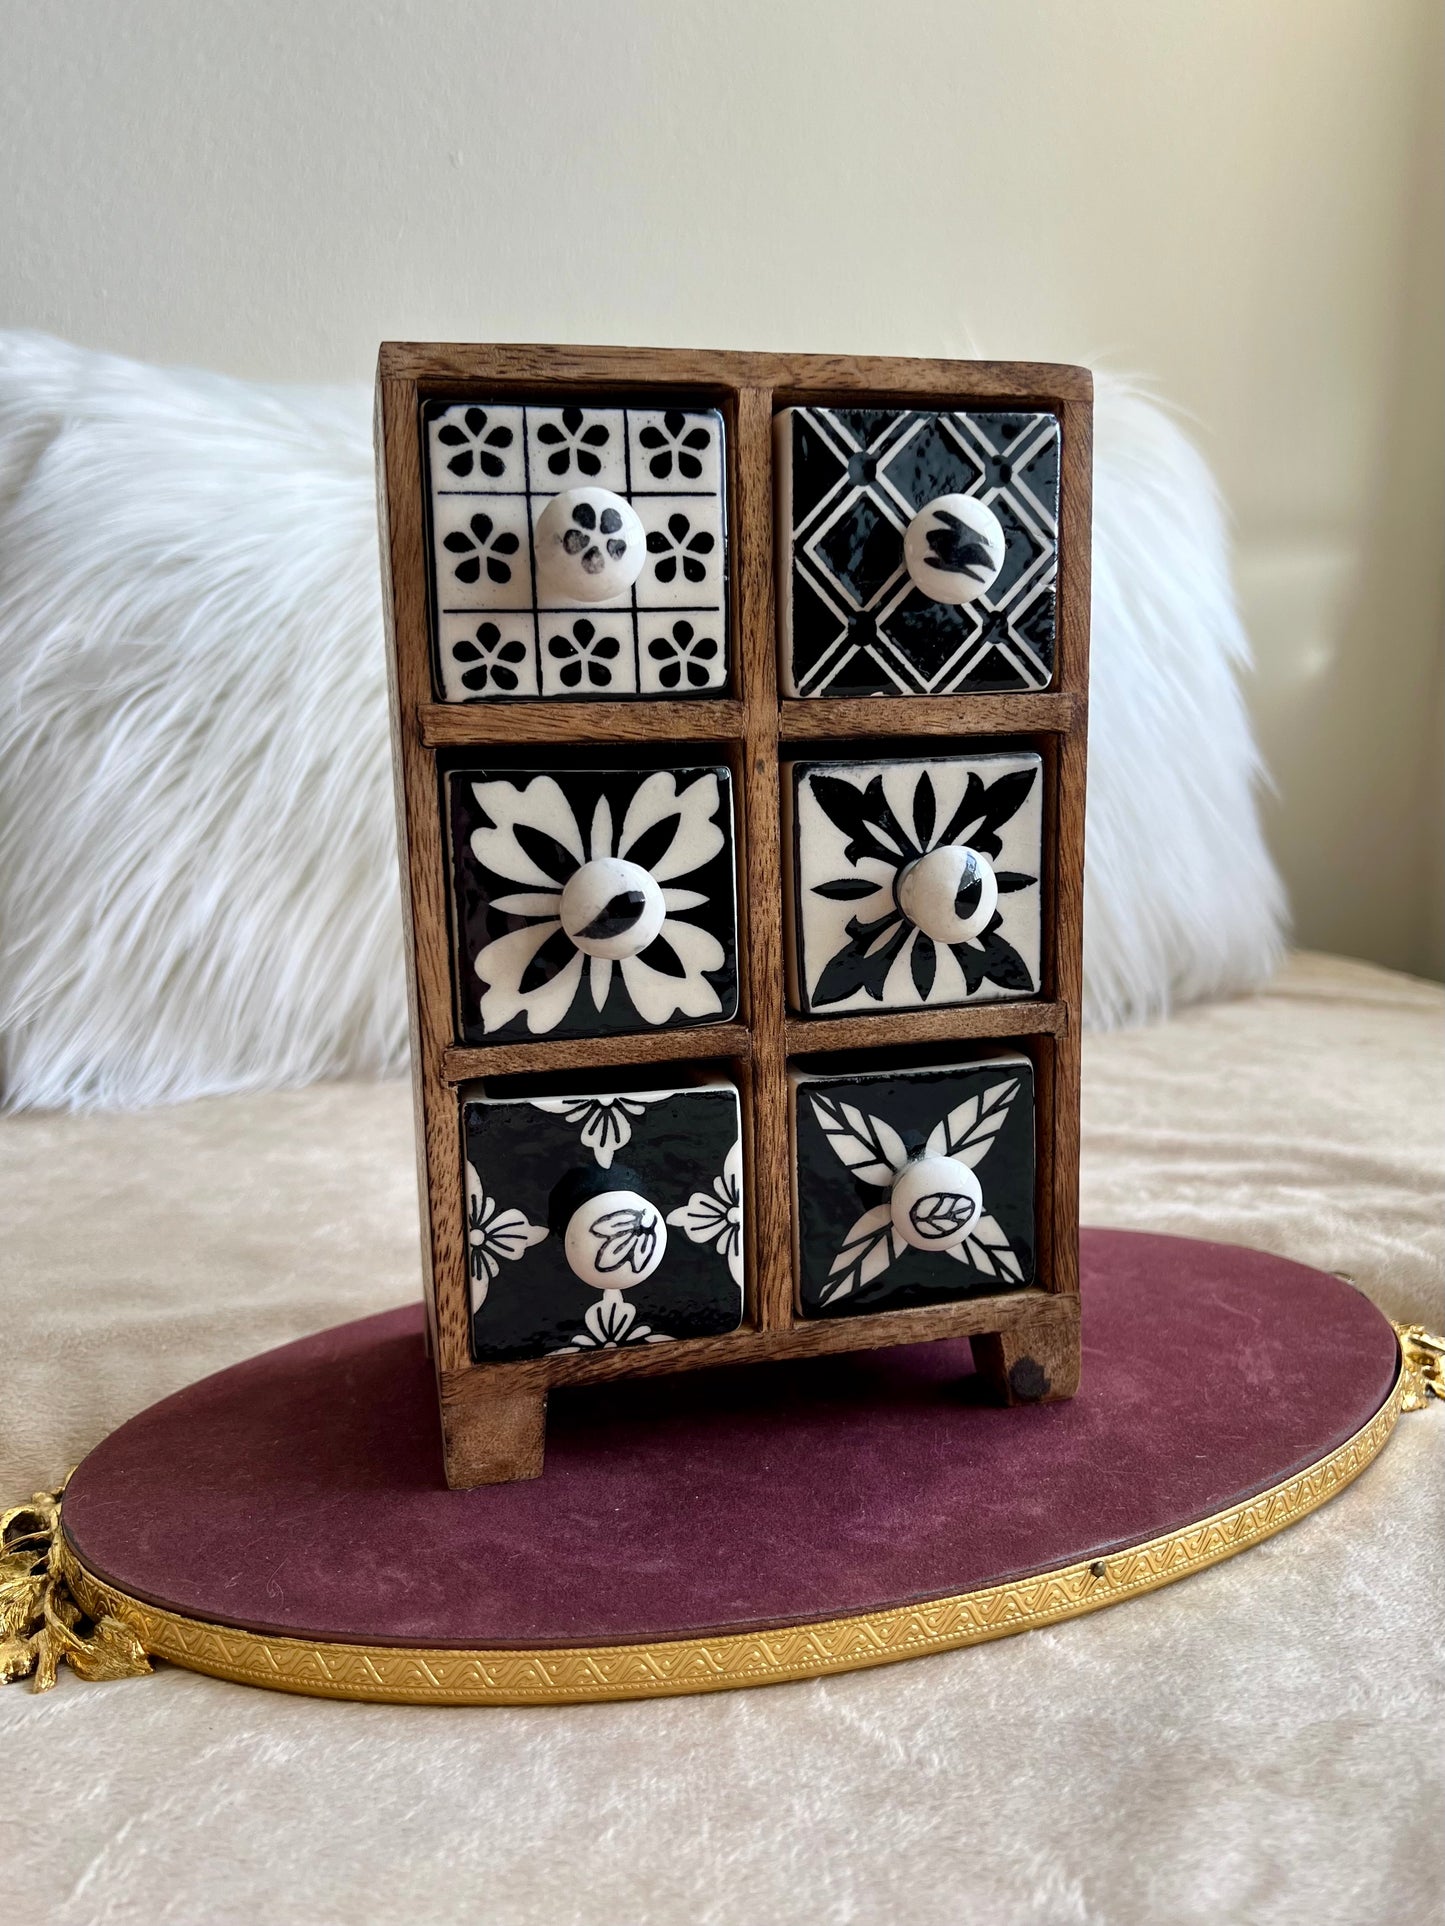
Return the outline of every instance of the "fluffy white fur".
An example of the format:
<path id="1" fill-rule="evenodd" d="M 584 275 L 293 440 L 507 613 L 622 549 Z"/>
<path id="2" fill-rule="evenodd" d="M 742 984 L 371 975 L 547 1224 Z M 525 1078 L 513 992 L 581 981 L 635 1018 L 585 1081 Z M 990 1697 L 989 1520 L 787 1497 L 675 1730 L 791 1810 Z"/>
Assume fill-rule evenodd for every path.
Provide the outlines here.
<path id="1" fill-rule="evenodd" d="M 1176 1004 L 1253 987 L 1273 970 L 1281 954 L 1285 894 L 1261 836 L 1254 797 L 1263 772 L 1237 678 L 1250 656 L 1230 577 L 1228 540 L 1217 488 L 1201 456 L 1162 408 L 1117 377 L 1096 376 L 1092 638 L 1085 911 L 1085 1019 L 1100 1029 L 1163 1014 Z"/>
<path id="2" fill-rule="evenodd" d="M 0 336 L 0 1017 L 6 1099 L 13 1106 L 134 1105 L 400 1068 L 406 1029 L 368 408 L 359 390 L 273 390 L 199 373 L 160 371 L 31 335 Z"/>
<path id="3" fill-rule="evenodd" d="M 277 389 L 93 354 L 36 334 L 0 334 L 0 1058 L 7 1106 L 126 1106 L 400 1069 L 407 1046 L 367 394 L 363 389 Z M 1235 677 L 1248 652 L 1230 588 L 1222 516 L 1207 468 L 1166 415 L 1122 383 L 1099 381 L 1085 1010 L 1094 1025 L 1114 1025 L 1261 980 L 1279 955 L 1282 895 L 1260 835 L 1252 795 L 1259 764 Z"/>

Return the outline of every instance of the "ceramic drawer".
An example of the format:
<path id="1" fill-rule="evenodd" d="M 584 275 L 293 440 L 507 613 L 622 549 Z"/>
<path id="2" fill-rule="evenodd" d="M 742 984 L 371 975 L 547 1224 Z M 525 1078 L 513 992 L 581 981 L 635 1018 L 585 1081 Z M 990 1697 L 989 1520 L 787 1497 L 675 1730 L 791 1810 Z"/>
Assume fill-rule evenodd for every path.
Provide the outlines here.
<path id="1" fill-rule="evenodd" d="M 1036 995 L 1041 985 L 1042 758 L 1033 750 L 968 755 L 790 762 L 783 765 L 787 977 L 790 1003 L 803 1016 L 928 1008 Z"/>
<path id="2" fill-rule="evenodd" d="M 441 699 L 458 703 L 516 698 L 606 699 L 719 695 L 730 687 L 724 423 L 716 409 L 439 401 L 424 408 L 436 686 Z"/>
<path id="3" fill-rule="evenodd" d="M 1035 1087 L 1032 1061 L 1022 1054 L 1002 1052 L 970 1061 L 923 1068 L 882 1068 L 831 1074 L 794 1066 L 788 1077 L 793 1160 L 793 1230 L 798 1308 L 804 1317 L 843 1317 L 923 1305 L 1029 1285 L 1035 1278 Z"/>
<path id="4" fill-rule="evenodd" d="M 739 1007 L 733 780 L 726 764 L 668 768 L 557 768 L 453 767 L 442 777 L 450 853 L 451 907 L 457 1034 L 463 1043 L 479 1044 L 537 1037 L 587 1037 L 728 1021 Z"/>
<path id="5" fill-rule="evenodd" d="M 501 1094 L 491 1083 L 466 1087 L 462 1094 L 467 1266 L 472 1356 L 478 1363 L 730 1333 L 742 1320 L 744 1297 L 743 1212 L 739 1098 L 735 1085 L 720 1078 L 674 1081 L 636 1089 L 630 1081 L 584 1079 L 523 1095 Z"/>
<path id="6" fill-rule="evenodd" d="M 1060 443 L 1058 417 L 1048 412 L 814 407 L 787 408 L 774 417 L 781 686 L 788 696 L 912 695 L 1045 689 L 1053 677 Z"/>

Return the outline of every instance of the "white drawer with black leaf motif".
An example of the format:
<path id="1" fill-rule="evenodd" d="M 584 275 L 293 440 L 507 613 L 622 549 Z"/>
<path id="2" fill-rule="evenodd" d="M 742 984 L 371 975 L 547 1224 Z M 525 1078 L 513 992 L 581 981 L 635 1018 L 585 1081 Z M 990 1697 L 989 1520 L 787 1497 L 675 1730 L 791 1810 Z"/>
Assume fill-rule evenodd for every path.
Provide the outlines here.
<path id="1" fill-rule="evenodd" d="M 794 762 L 783 765 L 788 990 L 793 1008 L 806 1015 L 931 1008 L 1038 994 L 1041 978 L 1042 759 L 1034 750 L 943 757 Z"/>

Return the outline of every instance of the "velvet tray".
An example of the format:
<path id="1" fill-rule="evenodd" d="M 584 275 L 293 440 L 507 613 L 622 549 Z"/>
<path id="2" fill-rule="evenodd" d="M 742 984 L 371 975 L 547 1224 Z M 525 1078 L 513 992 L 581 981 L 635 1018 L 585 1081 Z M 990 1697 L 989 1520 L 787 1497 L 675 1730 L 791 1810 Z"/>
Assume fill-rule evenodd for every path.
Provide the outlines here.
<path id="1" fill-rule="evenodd" d="M 416 1305 L 341 1325 L 211 1376 L 123 1424 L 73 1474 L 63 1504 L 65 1574 L 85 1609 L 126 1618 L 151 1653 L 224 1677 L 326 1696 L 448 1703 L 570 1701 L 716 1689 L 848 1670 L 979 1641 L 1121 1601 L 1241 1550 L 1314 1508 L 1363 1468 L 1388 1437 L 1401 1403 L 1399 1352 L 1392 1325 L 1341 1279 L 1244 1248 L 1132 1233 L 1087 1230 L 1083 1237 L 1083 1385 L 1072 1402 L 1006 1411 L 976 1397 L 966 1340 L 554 1392 L 543 1478 L 455 1493 L 444 1488 L 432 1380 Z"/>

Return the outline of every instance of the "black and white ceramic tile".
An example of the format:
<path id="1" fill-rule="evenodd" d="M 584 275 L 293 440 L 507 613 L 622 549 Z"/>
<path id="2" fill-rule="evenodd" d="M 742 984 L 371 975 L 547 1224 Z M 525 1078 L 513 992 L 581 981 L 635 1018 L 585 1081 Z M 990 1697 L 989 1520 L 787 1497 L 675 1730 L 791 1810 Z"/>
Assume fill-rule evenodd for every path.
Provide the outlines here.
<path id="1" fill-rule="evenodd" d="M 1059 422 L 1051 413 L 807 408 L 784 409 L 776 418 L 783 691 L 790 696 L 859 696 L 1043 689 L 1051 680 L 1054 656 L 1059 456 Z"/>
<path id="2" fill-rule="evenodd" d="M 790 1002 L 804 1016 L 931 1007 L 1034 995 L 1041 981 L 1041 913 L 1042 763 L 1037 752 L 1019 752 L 931 759 L 852 762 L 799 762 L 784 765 L 787 969 Z"/>
<path id="3" fill-rule="evenodd" d="M 722 417 L 716 410 L 434 403 L 425 416 L 438 686 L 442 699 L 457 702 L 529 697 L 614 699 L 632 696 L 700 696 L 725 692 L 730 682 L 726 572 L 725 469 Z M 548 506 L 560 503 L 568 524 L 559 539 L 598 578 L 587 587 L 614 586 L 602 600 L 571 597 L 548 567 Z"/>
<path id="4" fill-rule="evenodd" d="M 453 950 L 459 1038 L 468 1044 L 546 1036 L 587 1036 L 710 1023 L 733 1018 L 738 1003 L 734 811 L 731 773 L 725 765 L 657 770 L 557 770 L 548 773 L 454 767 L 444 778 L 451 861 Z"/>
<path id="5" fill-rule="evenodd" d="M 851 1316 L 1010 1289 L 1030 1283 L 1034 1275 L 1034 1088 L 1032 1063 L 1023 1055 L 1003 1054 L 969 1064 L 835 1076 L 790 1072 L 794 1162 L 794 1234 L 799 1308 L 808 1317 Z"/>
<path id="6" fill-rule="evenodd" d="M 717 1080 L 686 1087 L 574 1096 L 494 1097 L 479 1085 L 462 1096 L 472 1354 L 478 1362 L 531 1357 L 555 1351 L 613 1348 L 728 1333 L 742 1321 L 744 1295 L 743 1214 L 739 1100 L 733 1085 Z"/>

